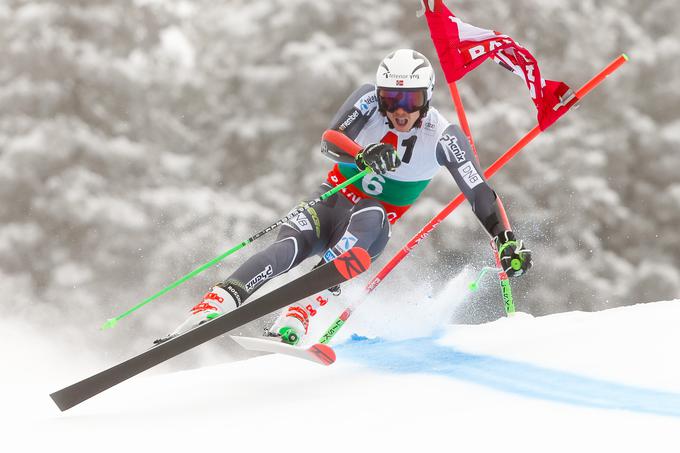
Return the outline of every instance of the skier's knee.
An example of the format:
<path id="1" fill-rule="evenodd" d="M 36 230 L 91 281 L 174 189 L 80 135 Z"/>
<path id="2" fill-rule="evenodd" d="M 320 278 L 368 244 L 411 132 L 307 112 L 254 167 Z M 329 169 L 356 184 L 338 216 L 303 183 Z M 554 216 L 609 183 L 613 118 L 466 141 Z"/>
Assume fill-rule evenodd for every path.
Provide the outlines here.
<path id="1" fill-rule="evenodd" d="M 383 206 L 377 201 L 373 199 L 365 199 L 358 202 L 354 207 L 350 222 L 355 224 L 358 222 L 374 228 L 383 228 L 387 221 L 387 215 Z"/>
<path id="2" fill-rule="evenodd" d="M 237 302 L 241 303 L 255 291 L 271 279 L 288 271 L 299 264 L 304 258 L 301 254 L 297 238 L 292 235 L 276 241 L 264 250 L 254 255 L 236 270 L 221 286 L 227 289 L 229 285 L 238 290 L 239 297 Z"/>
<path id="3" fill-rule="evenodd" d="M 349 231 L 359 238 L 358 245 L 366 249 L 373 258 L 377 257 L 384 249 L 389 239 L 391 231 L 386 212 L 383 206 L 376 200 L 369 199 L 360 201 L 355 207 L 352 216 L 350 220 Z"/>
<path id="4" fill-rule="evenodd" d="M 297 237 L 293 236 L 287 236 L 289 237 L 278 238 L 276 242 L 271 245 L 270 249 L 273 255 L 277 275 L 284 273 L 296 266 L 306 257 L 301 252 L 301 244 Z"/>

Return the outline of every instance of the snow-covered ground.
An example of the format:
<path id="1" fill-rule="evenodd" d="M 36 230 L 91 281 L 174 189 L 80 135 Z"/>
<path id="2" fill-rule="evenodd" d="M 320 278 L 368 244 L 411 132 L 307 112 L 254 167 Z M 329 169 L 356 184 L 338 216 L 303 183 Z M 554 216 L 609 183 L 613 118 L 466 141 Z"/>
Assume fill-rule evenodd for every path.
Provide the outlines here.
<path id="1" fill-rule="evenodd" d="M 338 362 L 329 368 L 287 357 L 270 355 L 186 371 L 139 376 L 61 414 L 47 394 L 113 363 L 89 356 L 84 347 L 65 356 L 57 341 L 18 325 L 3 326 L 2 412 L 0 441 L 7 452 L 40 451 L 97 452 L 277 451 L 434 452 L 442 451 L 579 452 L 680 452 L 680 300 L 636 305 L 594 313 L 575 312 L 536 318 L 522 314 L 486 324 L 439 326 L 429 317 L 420 338 L 394 338 L 377 328 L 381 338 L 346 337 L 337 347 Z M 357 313 L 356 330 L 368 336 L 370 329 Z M 435 313 L 444 305 L 434 302 Z"/>

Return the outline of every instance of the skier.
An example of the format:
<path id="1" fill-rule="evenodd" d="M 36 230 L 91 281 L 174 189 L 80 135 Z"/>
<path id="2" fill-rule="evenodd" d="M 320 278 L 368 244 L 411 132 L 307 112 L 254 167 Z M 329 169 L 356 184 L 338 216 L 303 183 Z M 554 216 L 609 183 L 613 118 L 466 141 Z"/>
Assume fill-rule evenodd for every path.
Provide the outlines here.
<path id="1" fill-rule="evenodd" d="M 336 162 L 314 198 L 369 167 L 374 171 L 341 192 L 307 209 L 282 226 L 275 242 L 249 259 L 224 281 L 211 288 L 199 303 L 191 309 L 191 315 L 168 338 L 178 335 L 245 304 L 249 297 L 271 279 L 285 273 L 312 255 L 322 256 L 321 264 L 330 261 L 353 246 L 363 247 L 374 260 L 384 249 L 390 237 L 391 227 L 413 204 L 442 166 L 447 168 L 471 205 L 472 209 L 500 253 L 502 265 L 509 276 L 520 276 L 532 266 L 531 253 L 515 238 L 500 199 L 485 180 L 469 142 L 458 126 L 449 123 L 430 103 L 435 81 L 434 70 L 427 58 L 414 50 L 400 49 L 390 54 L 380 63 L 376 77 L 376 85 L 366 84 L 357 89 L 345 102 L 332 120 L 331 128 L 347 136 L 364 148 L 356 155 L 334 143 L 322 140 L 322 153 Z M 269 332 L 289 344 L 297 344 L 307 331 L 310 316 L 328 300 L 321 296 L 311 304 L 295 303 L 283 312 Z"/>

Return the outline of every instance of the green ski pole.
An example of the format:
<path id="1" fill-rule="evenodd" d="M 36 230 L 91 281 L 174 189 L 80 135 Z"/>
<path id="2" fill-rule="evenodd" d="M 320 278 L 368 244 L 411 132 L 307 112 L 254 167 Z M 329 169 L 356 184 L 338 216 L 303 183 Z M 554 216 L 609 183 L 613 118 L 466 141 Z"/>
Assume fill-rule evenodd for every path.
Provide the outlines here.
<path id="1" fill-rule="evenodd" d="M 475 292 L 479 289 L 480 283 L 483 278 L 486 274 L 487 272 L 492 271 L 496 271 L 497 269 L 498 268 L 487 266 L 485 266 L 481 271 L 478 276 L 476 280 L 468 285 L 468 287 L 471 292 Z"/>
<path id="2" fill-rule="evenodd" d="M 476 280 L 470 283 L 468 287 L 471 292 L 475 292 L 479 289 L 481 281 L 488 271 L 495 271 L 498 273 L 505 310 L 507 316 L 512 316 L 515 312 L 514 300 L 513 299 L 511 287 L 507 273 L 500 267 L 493 267 L 485 266 L 479 274 Z M 494 250 L 494 255 L 499 255 Z"/>
<path id="3" fill-rule="evenodd" d="M 508 276 L 503 267 L 501 263 L 500 255 L 498 250 L 496 250 L 495 244 L 492 243 L 496 264 L 498 270 L 498 274 L 500 282 L 505 311 L 507 316 L 511 316 L 515 314 L 515 307 L 511 287 Z"/>
<path id="4" fill-rule="evenodd" d="M 352 177 L 315 199 L 303 204 L 284 217 L 227 251 L 177 280 L 123 313 L 113 318 L 108 319 L 102 326 L 102 330 L 113 328 L 122 319 L 128 316 L 143 306 L 175 288 L 195 276 L 213 266 L 235 252 L 239 250 L 303 212 L 304 210 L 317 204 L 330 197 L 349 185 L 357 181 L 365 176 L 372 171 L 369 166 L 366 169 Z"/>

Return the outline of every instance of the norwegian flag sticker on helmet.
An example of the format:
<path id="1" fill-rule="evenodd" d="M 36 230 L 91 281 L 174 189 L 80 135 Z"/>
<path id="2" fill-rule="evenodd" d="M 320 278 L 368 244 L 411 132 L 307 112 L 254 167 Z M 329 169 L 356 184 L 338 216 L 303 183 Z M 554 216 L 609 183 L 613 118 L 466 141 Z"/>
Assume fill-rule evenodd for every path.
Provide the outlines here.
<path id="1" fill-rule="evenodd" d="M 404 80 L 397 80 L 396 82 L 396 86 L 404 86 Z"/>

